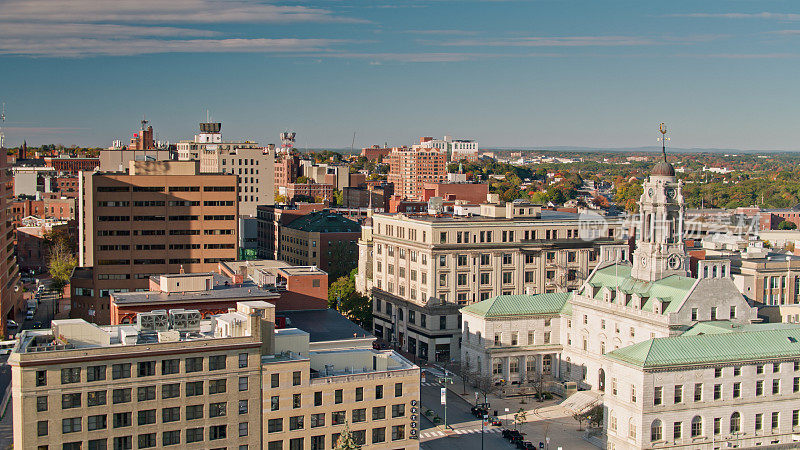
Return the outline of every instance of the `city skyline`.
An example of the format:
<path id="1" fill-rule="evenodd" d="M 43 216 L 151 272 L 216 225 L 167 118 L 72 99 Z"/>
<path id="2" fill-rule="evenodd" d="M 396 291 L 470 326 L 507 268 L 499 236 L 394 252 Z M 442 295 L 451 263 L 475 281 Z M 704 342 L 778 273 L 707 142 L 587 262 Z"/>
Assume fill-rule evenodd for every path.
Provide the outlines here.
<path id="1" fill-rule="evenodd" d="M 6 106 L 6 146 L 50 144 L 107 146 L 115 139 L 127 140 L 145 115 L 163 140 L 190 139 L 209 109 L 214 120 L 222 121 L 225 140 L 247 139 L 276 144 L 279 131 L 298 131 L 298 148 L 348 148 L 356 132 L 355 148 L 376 144 L 409 145 L 420 135 L 447 135 L 478 140 L 483 148 L 568 146 L 601 148 L 656 146 L 654 126 L 663 121 L 671 125 L 673 147 L 757 150 L 796 150 L 791 118 L 796 109 L 791 102 L 799 53 L 800 17 L 787 1 L 673 2 L 659 10 L 633 2 L 528 2 L 522 1 L 286 2 L 187 0 L 166 3 L 151 1 L 105 4 L 91 1 L 11 0 L 0 5 L 0 95 Z"/>

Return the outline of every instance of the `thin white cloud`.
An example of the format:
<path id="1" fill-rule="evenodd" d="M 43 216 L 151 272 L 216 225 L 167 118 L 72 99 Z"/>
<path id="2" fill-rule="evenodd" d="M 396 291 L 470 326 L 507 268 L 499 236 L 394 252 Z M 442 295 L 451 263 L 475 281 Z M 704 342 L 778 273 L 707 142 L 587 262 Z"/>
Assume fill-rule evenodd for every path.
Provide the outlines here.
<path id="1" fill-rule="evenodd" d="M 58 37 L 62 38 L 67 37 L 106 37 L 118 39 L 135 36 L 168 37 L 210 37 L 219 36 L 220 32 L 185 28 L 154 26 L 136 26 L 112 24 L 77 23 L 0 23 L 0 36 L 5 38 L 18 37 L 30 37 L 39 38 Z"/>
<path id="2" fill-rule="evenodd" d="M 431 29 L 427 30 L 408 30 L 403 33 L 413 34 L 432 35 L 473 35 L 477 34 L 477 31 L 468 30 L 448 29 Z"/>
<path id="3" fill-rule="evenodd" d="M 792 59 L 799 58 L 800 54 L 796 53 L 716 53 L 712 54 L 685 54 L 675 55 L 680 57 L 701 58 L 737 59 Z"/>
<path id="4" fill-rule="evenodd" d="M 327 51 L 329 46 L 340 41 L 321 39 L 179 39 L 169 40 L 139 39 L 135 38 L 123 40 L 88 38 L 72 38 L 35 41 L 15 38 L 0 40 L 0 54 L 6 54 L 48 57 L 124 56 L 145 54 L 189 52 L 264 52 L 275 53 L 296 52 L 301 53 Z"/>
<path id="5" fill-rule="evenodd" d="M 800 30 L 796 29 L 788 29 L 784 30 L 779 30 L 770 32 L 770 34 L 774 34 L 781 35 L 789 36 L 800 35 Z"/>
<path id="6" fill-rule="evenodd" d="M 709 18 L 732 19 L 771 19 L 795 21 L 800 19 L 800 14 L 792 13 L 774 13 L 770 12 L 750 13 L 739 13 L 731 12 L 729 13 L 700 13 L 670 14 L 665 17 L 693 18 Z"/>
<path id="7" fill-rule="evenodd" d="M 8 22 L 34 21 L 41 22 L 95 22 L 142 23 L 278 23 L 301 22 L 363 22 L 363 20 L 335 15 L 331 10 L 301 6 L 277 5 L 255 0 L 99 0 L 6 0 L 0 4 L 0 20 Z"/>
<path id="8" fill-rule="evenodd" d="M 527 37 L 496 39 L 492 40 L 470 39 L 446 42 L 437 42 L 437 44 L 447 46 L 484 46 L 527 47 L 586 47 L 609 46 L 632 46 L 655 45 L 660 42 L 649 38 L 622 36 L 567 36 L 565 37 Z"/>

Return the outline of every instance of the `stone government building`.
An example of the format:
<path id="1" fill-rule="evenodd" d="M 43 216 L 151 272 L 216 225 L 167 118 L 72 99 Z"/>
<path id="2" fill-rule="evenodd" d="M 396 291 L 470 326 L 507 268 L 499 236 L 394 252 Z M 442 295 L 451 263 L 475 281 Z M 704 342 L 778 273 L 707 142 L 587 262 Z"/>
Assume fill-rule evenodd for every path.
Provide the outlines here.
<path id="1" fill-rule="evenodd" d="M 645 182 L 639 203 L 641 214 L 635 228 L 636 248 L 629 264 L 624 257 L 603 258 L 576 290 L 569 293 L 549 293 L 502 295 L 462 307 L 461 359 L 512 391 L 518 385 L 541 379 L 554 383 L 573 382 L 603 403 L 604 415 L 603 438 L 606 448 L 614 450 L 670 448 L 707 449 L 754 447 L 791 448 L 800 431 L 800 324 L 760 323 L 756 308 L 750 306 L 732 281 L 729 260 L 698 261 L 697 279 L 689 275 L 688 260 L 682 240 L 685 205 L 680 184 L 665 156 Z"/>

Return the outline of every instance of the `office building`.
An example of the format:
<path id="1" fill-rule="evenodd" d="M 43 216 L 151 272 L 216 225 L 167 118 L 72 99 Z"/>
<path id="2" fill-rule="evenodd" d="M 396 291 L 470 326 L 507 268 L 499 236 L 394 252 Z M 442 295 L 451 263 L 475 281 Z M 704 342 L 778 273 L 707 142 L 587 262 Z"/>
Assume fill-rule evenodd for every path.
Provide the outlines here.
<path id="1" fill-rule="evenodd" d="M 336 278 L 347 274 L 357 266 L 357 247 L 356 243 L 361 233 L 360 224 L 330 211 L 324 210 L 305 215 L 294 220 L 283 226 L 280 232 L 280 247 L 279 258 L 294 265 L 311 266 L 316 266 L 329 273 L 334 282 Z"/>
<path id="2" fill-rule="evenodd" d="M 188 273 L 208 272 L 216 269 L 219 262 L 236 260 L 238 251 L 237 176 L 225 174 L 199 174 L 199 162 L 187 161 L 132 161 L 128 173 L 104 172 L 84 172 L 81 181 L 81 201 L 79 207 L 79 266 L 84 269 L 75 272 L 71 317 L 79 317 L 95 323 L 109 324 L 109 292 L 125 292 L 148 289 L 150 276 L 184 271 Z"/>
<path id="3" fill-rule="evenodd" d="M 257 208 L 257 230 L 258 254 L 259 258 L 270 259 L 280 259 L 280 251 L 281 231 L 285 225 L 298 218 L 305 215 L 316 211 L 320 211 L 326 208 L 325 203 L 294 203 L 289 205 L 259 205 Z"/>
<path id="4" fill-rule="evenodd" d="M 134 325 L 98 326 L 79 319 L 54 320 L 52 330 L 25 330 L 11 356 L 15 448 L 174 448 L 201 449 L 219 446 L 240 449 L 285 449 L 330 448 L 347 425 L 363 448 L 388 449 L 418 449 L 419 369 L 394 351 L 372 350 L 370 340 L 337 321 L 328 323 L 325 333 L 289 328 L 275 329 L 275 306 L 259 301 L 245 301 L 228 312 L 203 320 L 198 311 L 159 311 L 143 317 Z"/>
<path id="5" fill-rule="evenodd" d="M 7 169 L 8 163 L 4 160 L 0 162 L 0 250 L 0 297 L 0 312 L 4 319 L 15 319 L 22 306 L 22 286 L 20 281 L 14 245 L 14 232 L 10 210 L 10 203 L 13 193 L 10 187 L 11 177 Z M 0 324 L 0 330 L 3 336 L 8 336 L 10 331 L 7 327 L 7 320 L 2 320 Z M 1 141 L 0 150 L 3 150 Z"/>
<path id="6" fill-rule="evenodd" d="M 625 253 L 628 246 L 623 239 L 622 220 L 611 218 L 605 222 L 584 218 L 577 214 L 545 210 L 538 206 L 519 201 L 513 203 L 480 205 L 478 214 L 374 214 L 360 239 L 358 288 L 373 297 L 374 334 L 430 361 L 447 361 L 460 355 L 459 339 L 461 332 L 458 308 L 500 295 L 513 295 L 571 291 L 580 287 L 594 267 L 601 262 L 601 246 L 617 253 Z"/>

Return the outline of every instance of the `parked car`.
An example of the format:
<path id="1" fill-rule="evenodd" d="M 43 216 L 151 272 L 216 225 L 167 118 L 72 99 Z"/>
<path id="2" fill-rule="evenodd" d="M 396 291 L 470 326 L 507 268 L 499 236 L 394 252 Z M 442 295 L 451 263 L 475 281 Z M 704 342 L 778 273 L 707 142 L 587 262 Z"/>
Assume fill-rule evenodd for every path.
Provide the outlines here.
<path id="1" fill-rule="evenodd" d="M 34 322 L 32 327 L 35 329 L 39 329 L 43 328 L 43 324 L 41 321 L 38 321 Z"/>
<path id="2" fill-rule="evenodd" d="M 502 422 L 499 418 L 495 417 L 491 419 L 491 425 L 494 426 L 502 426 Z"/>
<path id="3" fill-rule="evenodd" d="M 9 319 L 8 318 L 6 325 L 7 329 L 15 329 L 19 328 L 19 326 L 17 322 L 13 320 Z"/>

